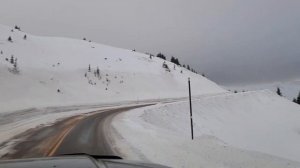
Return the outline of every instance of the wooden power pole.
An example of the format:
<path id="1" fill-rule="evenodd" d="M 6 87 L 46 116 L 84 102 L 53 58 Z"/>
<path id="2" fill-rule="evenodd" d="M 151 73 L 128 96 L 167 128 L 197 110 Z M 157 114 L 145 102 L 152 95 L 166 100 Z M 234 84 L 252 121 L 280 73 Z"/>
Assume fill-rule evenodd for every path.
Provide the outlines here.
<path id="1" fill-rule="evenodd" d="M 188 78 L 189 93 L 189 97 L 190 111 L 190 115 L 191 129 L 191 135 L 192 141 L 194 139 L 193 130 L 193 125 L 192 110 L 192 106 L 191 95 L 191 91 L 190 78 Z"/>

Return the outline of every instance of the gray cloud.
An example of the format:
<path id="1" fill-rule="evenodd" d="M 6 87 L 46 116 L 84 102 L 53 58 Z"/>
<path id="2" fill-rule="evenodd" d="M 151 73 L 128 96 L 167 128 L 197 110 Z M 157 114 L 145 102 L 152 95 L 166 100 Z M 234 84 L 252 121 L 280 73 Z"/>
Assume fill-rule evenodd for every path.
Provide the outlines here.
<path id="1" fill-rule="evenodd" d="M 86 37 L 101 43 L 130 49 L 135 47 L 138 51 L 155 53 L 161 52 L 178 57 L 183 63 L 192 65 L 196 70 L 206 73 L 212 79 L 221 84 L 227 85 L 239 83 L 249 83 L 286 80 L 300 77 L 300 1 L 296 0 L 203 0 L 25 0 L 0 0 L 0 24 L 14 25 L 19 24 L 24 29 L 35 34 L 53 36 L 64 36 L 76 38 Z"/>

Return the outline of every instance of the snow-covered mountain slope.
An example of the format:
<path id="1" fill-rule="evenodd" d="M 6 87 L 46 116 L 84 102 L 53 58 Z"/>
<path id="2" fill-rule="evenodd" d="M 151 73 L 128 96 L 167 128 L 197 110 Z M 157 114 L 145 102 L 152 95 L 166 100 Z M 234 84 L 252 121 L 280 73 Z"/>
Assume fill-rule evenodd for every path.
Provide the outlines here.
<path id="1" fill-rule="evenodd" d="M 249 91 L 267 89 L 273 91 L 275 94 L 277 90 L 279 87 L 281 91 L 284 98 L 285 97 L 291 100 L 292 100 L 297 97 L 300 91 L 300 79 L 293 79 L 295 80 L 290 80 L 282 82 L 263 83 L 249 85 L 237 86 L 229 86 L 228 88 L 232 90 L 239 90 L 237 91 L 247 90 Z"/>
<path id="2" fill-rule="evenodd" d="M 106 46 L 87 41 L 62 38 L 48 37 L 39 37 L 28 34 L 21 31 L 4 26 L 0 26 L 0 112 L 40 106 L 52 106 L 114 102 L 123 101 L 137 101 L 147 99 L 155 99 L 179 97 L 187 96 L 187 80 L 190 76 L 194 89 L 194 95 L 198 95 L 225 92 L 225 90 L 203 77 L 171 63 L 167 61 L 166 62 L 170 69 L 169 73 L 162 65 L 164 60 L 154 57 L 150 59 L 149 55 L 128 50 Z M 13 64 L 10 63 L 11 56 L 17 59 L 17 67 L 19 73 L 14 73 Z M 96 71 L 98 66 L 100 73 L 95 76 L 94 71 Z M 90 64 L 92 72 L 87 72 Z M 10 35 L 12 42 L 7 41 Z"/>
<path id="3" fill-rule="evenodd" d="M 228 167 L 232 168 L 243 167 L 264 167 L 264 168 L 300 167 L 300 106 L 269 91 L 258 91 L 234 94 L 228 93 L 212 96 L 204 96 L 193 101 L 193 109 L 194 129 L 195 139 L 191 141 L 190 128 L 189 107 L 188 102 L 175 103 L 169 104 L 163 104 L 136 110 L 118 115 L 113 122 L 113 130 L 117 131 L 114 144 L 119 147 L 125 158 L 132 159 L 148 160 L 174 167 Z"/>

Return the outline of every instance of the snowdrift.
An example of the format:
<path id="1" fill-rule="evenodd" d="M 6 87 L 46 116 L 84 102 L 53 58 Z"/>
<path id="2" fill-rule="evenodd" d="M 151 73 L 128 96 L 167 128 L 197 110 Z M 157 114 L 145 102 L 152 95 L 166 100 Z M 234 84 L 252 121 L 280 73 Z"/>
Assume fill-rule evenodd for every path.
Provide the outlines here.
<path id="1" fill-rule="evenodd" d="M 193 111 L 195 140 L 191 141 L 190 129 L 189 110 L 188 102 L 164 104 L 137 110 L 122 114 L 116 117 L 113 123 L 114 130 L 117 131 L 115 145 L 119 146 L 125 157 L 132 159 L 148 160 L 175 167 L 265 167 L 279 167 L 300 167 L 300 157 L 300 124 L 299 120 L 300 116 L 300 106 L 274 94 L 270 91 L 256 91 L 235 94 L 228 93 L 212 96 L 204 96 L 193 101 Z"/>

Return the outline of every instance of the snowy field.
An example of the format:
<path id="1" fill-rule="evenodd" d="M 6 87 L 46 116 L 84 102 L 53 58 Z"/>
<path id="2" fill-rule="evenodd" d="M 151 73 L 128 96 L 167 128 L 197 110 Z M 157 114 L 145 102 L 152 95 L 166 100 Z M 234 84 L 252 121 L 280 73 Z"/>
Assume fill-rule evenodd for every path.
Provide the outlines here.
<path id="1" fill-rule="evenodd" d="M 164 104 L 133 110 L 130 112 L 122 114 L 116 117 L 113 123 L 115 134 L 116 144 L 125 158 L 129 159 L 150 161 L 174 167 L 229 167 L 227 168 L 250 167 L 278 168 L 287 167 L 300 167 L 300 106 L 295 104 L 268 91 L 259 91 L 257 92 L 249 92 L 234 94 L 229 93 L 215 96 L 208 96 L 193 100 L 194 118 L 194 123 L 195 141 L 191 140 L 190 130 L 189 109 L 188 102 Z"/>

